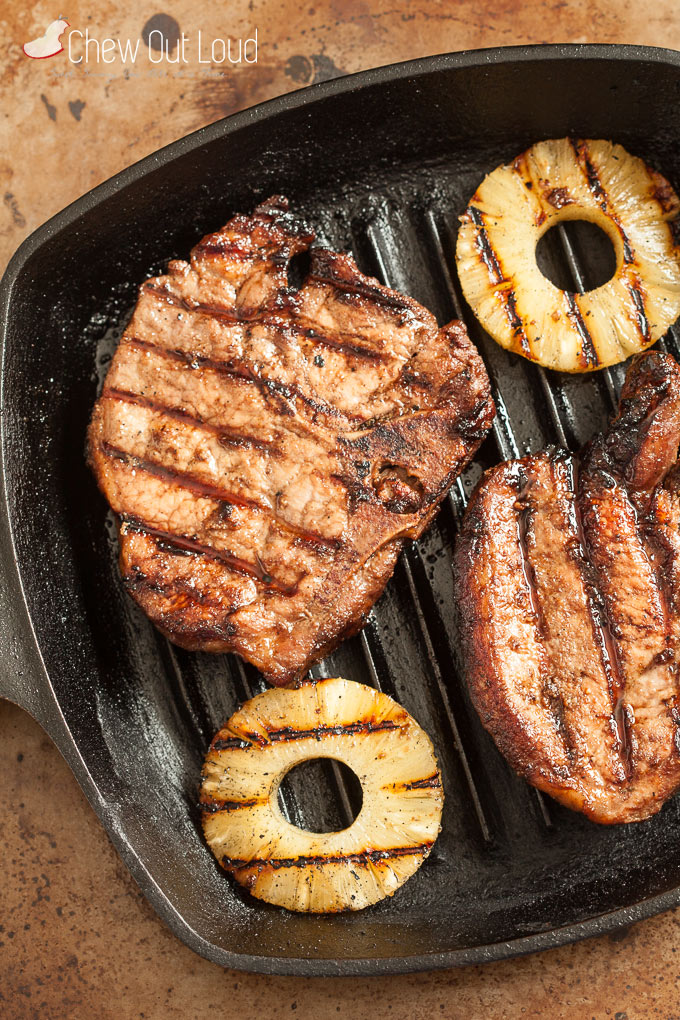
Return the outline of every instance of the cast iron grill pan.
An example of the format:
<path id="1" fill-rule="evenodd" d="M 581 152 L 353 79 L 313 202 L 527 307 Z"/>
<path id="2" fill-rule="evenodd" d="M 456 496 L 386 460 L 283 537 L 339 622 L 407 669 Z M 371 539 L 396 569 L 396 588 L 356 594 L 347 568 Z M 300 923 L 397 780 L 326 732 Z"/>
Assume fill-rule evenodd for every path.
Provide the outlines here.
<path id="1" fill-rule="evenodd" d="M 17 253 L 3 281 L 2 454 L 5 507 L 1 526 L 0 693 L 22 705 L 43 725 L 62 751 L 138 883 L 167 924 L 196 951 L 223 965 L 273 973 L 379 974 L 482 961 L 544 948 L 621 926 L 680 902 L 680 797 L 641 825 L 601 827 L 543 797 L 512 773 L 481 726 L 465 692 L 452 607 L 451 550 L 467 497 L 485 466 L 557 443 L 576 449 L 609 420 L 626 367 L 575 378 L 551 373 L 505 352 L 484 334 L 465 305 L 452 267 L 458 216 L 484 174 L 539 139 L 573 134 L 618 140 L 680 185 L 680 54 L 643 48 L 573 46 L 480 51 L 396 65 L 306 89 L 215 124 L 134 166 L 78 201 L 34 234 Z M 432 736 L 443 773 L 446 799 L 441 836 L 425 865 L 394 898 L 360 913 L 326 917 L 294 915 L 252 900 L 233 887 L 203 844 L 196 805 L 200 765 L 209 740 L 238 704 L 266 686 L 257 672 L 234 657 L 183 652 L 164 640 L 124 593 L 118 576 L 115 525 L 84 462 L 84 435 L 96 392 L 135 299 L 137 284 L 173 257 L 184 257 L 199 237 L 273 193 L 284 193 L 318 229 L 320 242 L 354 251 L 360 267 L 431 307 L 441 323 L 462 316 L 489 369 L 500 413 L 475 462 L 459 479 L 427 534 L 407 548 L 364 631 L 316 667 L 316 675 L 339 675 L 374 685 L 399 700 Z M 283 805 L 294 822 L 322 803 L 326 826 L 342 827 L 353 817 L 354 791 L 336 765 L 317 765 L 314 783 L 291 776 Z M 602 269 L 596 249 L 558 228 L 543 254 L 548 270 L 578 290 Z M 680 356 L 680 335 L 671 329 L 663 344 Z"/>

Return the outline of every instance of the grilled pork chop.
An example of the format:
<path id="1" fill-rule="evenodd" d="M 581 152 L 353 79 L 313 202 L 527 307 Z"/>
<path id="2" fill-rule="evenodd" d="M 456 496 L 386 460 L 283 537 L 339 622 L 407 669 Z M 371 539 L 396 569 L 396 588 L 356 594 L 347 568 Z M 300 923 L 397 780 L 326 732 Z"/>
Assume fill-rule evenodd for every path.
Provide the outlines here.
<path id="1" fill-rule="evenodd" d="M 577 458 L 559 449 L 493 467 L 482 480 L 468 506 L 456 552 L 455 565 L 468 685 L 480 717 L 511 765 L 532 784 L 599 823 L 635 822 L 655 813 L 680 784 L 680 680 L 678 675 L 680 626 L 680 471 L 676 464 L 680 434 L 680 369 L 670 356 L 656 352 L 638 357 L 627 374 L 618 412 L 607 432 L 594 439 Z"/>
<path id="2" fill-rule="evenodd" d="M 235 652 L 256 665 L 274 684 L 287 684 L 359 627 L 390 577 L 403 542 L 422 533 L 458 473 L 474 453 L 491 424 L 494 410 L 484 366 L 459 321 L 438 330 L 433 316 L 417 303 L 361 274 L 350 256 L 319 248 L 312 250 L 309 274 L 298 291 L 287 286 L 289 259 L 309 248 L 314 233 L 290 215 L 286 199 L 275 197 L 203 239 L 191 253 L 191 262 L 171 261 L 166 275 L 145 282 L 96 404 L 89 433 L 89 456 L 100 485 L 120 521 L 121 571 L 127 590 L 165 635 L 184 648 Z"/>

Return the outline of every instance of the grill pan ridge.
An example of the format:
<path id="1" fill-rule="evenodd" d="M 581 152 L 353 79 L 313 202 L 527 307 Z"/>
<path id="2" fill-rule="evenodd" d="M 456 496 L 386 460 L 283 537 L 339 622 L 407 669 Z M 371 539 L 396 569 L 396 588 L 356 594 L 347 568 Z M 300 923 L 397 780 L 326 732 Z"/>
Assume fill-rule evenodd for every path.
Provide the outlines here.
<path id="1" fill-rule="evenodd" d="M 452 264 L 458 217 L 483 175 L 536 140 L 569 134 L 618 140 L 680 185 L 680 53 L 641 47 L 561 46 L 478 51 L 408 62 L 317 85 L 219 122 L 157 153 L 97 188 L 34 233 L 15 255 L 2 282 L 2 374 L 0 378 L 3 508 L 0 529 L 0 692 L 32 713 L 59 746 L 133 875 L 161 917 L 192 949 L 225 966 L 269 973 L 320 975 L 383 974 L 479 962 L 542 949 L 615 928 L 680 903 L 680 797 L 646 823 L 600 828 L 544 797 L 513 774 L 483 729 L 468 699 L 460 661 L 452 599 L 451 550 L 466 501 L 484 467 L 555 443 L 575 449 L 606 423 L 617 402 L 624 366 L 578 378 L 547 372 L 499 348 L 477 325 L 461 294 Z M 124 594 L 118 576 L 115 525 L 83 461 L 85 428 L 98 386 L 135 299 L 136 284 L 172 257 L 183 257 L 200 236 L 273 192 L 288 194 L 295 209 L 317 227 L 321 243 L 353 250 L 361 269 L 423 302 L 443 321 L 463 317 L 488 367 L 499 414 L 476 460 L 458 479 L 429 531 L 406 550 L 364 630 L 313 669 L 316 676 L 340 675 L 374 685 L 399 700 L 432 737 L 443 774 L 445 799 L 442 835 L 421 870 L 394 898 L 362 913 L 325 917 L 294 915 L 249 899 L 225 880 L 202 841 L 196 802 L 200 764 L 210 738 L 239 704 L 267 686 L 255 670 L 234 657 L 186 653 L 161 637 Z M 346 826 L 355 812 L 354 792 L 334 762 L 317 766 L 314 785 L 291 776 L 283 797 L 286 814 L 298 824 L 311 804 L 323 803 L 328 826 Z M 573 233 L 558 227 L 544 254 L 546 264 L 579 291 L 598 268 L 598 257 Z M 680 358 L 680 332 L 674 328 L 660 344 Z"/>

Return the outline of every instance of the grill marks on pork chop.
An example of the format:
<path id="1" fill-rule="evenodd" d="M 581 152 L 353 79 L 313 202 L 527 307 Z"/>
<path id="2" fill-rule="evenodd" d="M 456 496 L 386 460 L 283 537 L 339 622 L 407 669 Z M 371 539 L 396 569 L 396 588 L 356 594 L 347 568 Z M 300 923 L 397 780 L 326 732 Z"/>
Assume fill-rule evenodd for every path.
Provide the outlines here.
<path id="1" fill-rule="evenodd" d="M 287 287 L 289 259 L 310 247 L 312 232 L 288 213 L 285 199 L 271 199 L 250 216 L 238 216 L 193 249 L 190 263 L 171 262 L 166 275 L 143 283 L 134 313 L 111 365 L 89 429 L 90 459 L 102 488 L 121 521 L 121 568 L 128 591 L 169 638 L 189 648 L 239 652 L 276 683 L 290 682 L 345 636 L 358 630 L 391 573 L 404 540 L 421 534 L 448 488 L 488 431 L 494 411 L 484 367 L 459 322 L 438 330 L 432 315 L 412 300 L 362 275 L 350 257 L 318 248 L 310 253 L 310 274 L 297 291 Z"/>
<path id="2" fill-rule="evenodd" d="M 609 677 L 613 667 L 598 591 L 589 568 L 588 553 L 579 519 L 579 509 L 574 492 L 574 465 L 567 455 L 558 452 L 551 458 L 536 458 L 526 466 L 522 515 L 526 516 L 526 558 L 540 622 L 540 637 L 545 651 L 542 702 L 553 717 L 570 759 L 578 757 L 610 781 L 624 776 L 617 750 L 616 728 L 611 725 L 612 704 Z M 583 621 L 580 626 L 572 626 L 572 620 Z M 602 684 L 603 668 L 608 679 Z"/>
<path id="3" fill-rule="evenodd" d="M 680 784 L 679 690 L 680 586 L 680 497 L 675 466 L 680 438 L 680 370 L 670 356 L 654 353 L 641 356 L 627 374 L 618 414 L 607 432 L 594 440 L 577 458 L 556 449 L 499 466 L 488 472 L 470 502 L 456 552 L 456 570 L 468 683 L 480 716 L 513 767 L 535 785 L 600 822 L 634 821 L 653 815 Z"/>

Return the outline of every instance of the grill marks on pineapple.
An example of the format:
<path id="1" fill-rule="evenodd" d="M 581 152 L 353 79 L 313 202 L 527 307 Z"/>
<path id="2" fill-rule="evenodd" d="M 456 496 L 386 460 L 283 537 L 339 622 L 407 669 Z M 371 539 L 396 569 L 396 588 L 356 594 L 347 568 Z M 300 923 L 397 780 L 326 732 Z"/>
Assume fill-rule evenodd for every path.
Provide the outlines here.
<path id="1" fill-rule="evenodd" d="M 649 321 L 646 313 L 644 292 L 640 282 L 639 275 L 630 276 L 627 282 L 627 287 L 632 300 L 634 311 L 633 320 L 637 325 L 641 337 L 646 344 L 652 341 Z"/>
<path id="2" fill-rule="evenodd" d="M 479 258 L 488 270 L 491 282 L 495 285 L 504 285 L 496 291 L 504 305 L 506 315 L 514 334 L 526 355 L 531 357 L 531 350 L 524 328 L 523 321 L 517 309 L 517 298 L 512 280 L 506 276 L 498 254 L 490 240 L 485 224 L 483 214 L 479 208 L 471 204 L 466 211 L 468 216 L 477 228 L 476 242 Z"/>
<path id="3" fill-rule="evenodd" d="M 217 751 L 239 749 L 247 749 L 251 746 L 251 742 L 239 737 L 217 737 L 211 744 L 211 751 Z"/>
<path id="4" fill-rule="evenodd" d="M 568 317 L 580 340 L 582 362 L 585 367 L 597 367 L 600 363 L 595 344 L 578 303 L 578 297 L 574 292 L 564 291 Z M 559 210 L 575 203 L 573 198 L 564 187 L 552 187 L 546 193 L 546 199 L 555 209 Z M 586 173 L 589 186 L 601 203 L 604 212 L 607 208 L 606 194 L 591 163 L 586 161 Z M 577 159 L 581 158 L 575 142 L 570 140 Z M 627 238 L 620 227 L 625 246 Z"/>
<path id="5" fill-rule="evenodd" d="M 489 239 L 481 210 L 473 205 L 469 205 L 465 213 L 478 228 L 477 237 L 477 248 L 481 260 L 488 270 L 491 281 L 495 284 L 500 284 L 508 282 L 505 276 L 497 254 Z"/>
<path id="6" fill-rule="evenodd" d="M 418 780 L 407 781 L 391 784 L 386 784 L 383 788 L 396 792 L 400 792 L 423 789 L 437 789 L 442 787 L 441 778 L 437 771 L 431 775 Z"/>
<path id="7" fill-rule="evenodd" d="M 307 739 L 322 740 L 329 737 L 367 735 L 378 733 L 405 731 L 412 720 L 403 710 L 396 718 L 364 718 L 345 723 L 321 723 L 316 726 L 301 728 L 290 725 L 273 728 L 264 727 L 256 729 L 239 728 L 239 736 L 215 738 L 211 746 L 211 751 L 260 750 L 270 744 L 279 744 Z M 434 773 L 421 780 L 411 781 L 410 786 L 428 785 L 432 779 L 438 778 L 438 773 Z M 316 679 L 308 682 L 310 687 L 325 681 Z M 309 686 L 306 680 L 303 686 Z"/>
<path id="8" fill-rule="evenodd" d="M 680 313 L 680 248 L 671 225 L 680 208 L 680 202 L 667 181 L 621 147 L 608 142 L 565 138 L 537 143 L 510 163 L 497 168 L 481 183 L 462 217 L 455 254 L 464 296 L 490 335 L 502 346 L 553 369 L 574 372 L 595 370 L 621 361 L 658 340 Z M 592 221 L 609 235 L 616 249 L 617 263 L 612 280 L 583 294 L 556 290 L 540 273 L 533 260 L 532 244 L 537 244 L 547 229 L 569 218 Z"/>
<path id="9" fill-rule="evenodd" d="M 290 689 L 268 690 L 247 702 L 216 736 L 205 759 L 199 805 L 206 840 L 222 867 L 253 895 L 294 910 L 321 912 L 360 909 L 391 894 L 418 869 L 430 852 L 439 831 L 443 798 L 441 778 L 430 740 L 406 711 L 380 691 L 338 678 L 328 678 Z M 319 758 L 333 758 L 351 767 L 360 780 L 364 797 L 360 813 L 346 829 L 326 833 L 311 832 L 283 820 L 277 799 L 282 779 L 296 764 Z"/>
<path id="10" fill-rule="evenodd" d="M 579 337 L 584 366 L 596 366 L 600 363 L 593 339 L 587 327 L 581 311 L 578 304 L 576 295 L 570 292 L 564 291 L 568 309 L 568 315 Z"/>
<path id="11" fill-rule="evenodd" d="M 210 814 L 215 814 L 219 812 L 229 812 L 238 811 L 255 807 L 265 802 L 267 798 L 253 798 L 246 800 L 203 800 L 199 802 L 200 811 Z"/>
<path id="12" fill-rule="evenodd" d="M 347 854 L 305 855 L 289 858 L 260 858 L 242 859 L 223 856 L 220 861 L 225 868 L 234 871 L 253 869 L 258 872 L 291 868 L 323 867 L 329 865 L 341 865 L 354 864 L 360 866 L 367 866 L 386 863 L 391 859 L 407 856 L 423 857 L 428 855 L 433 845 L 432 841 L 423 843 L 383 849 L 371 848 Z"/>
<path id="13" fill-rule="evenodd" d="M 216 738 L 211 747 L 211 751 L 231 750 L 235 748 L 258 750 L 269 744 L 284 743 L 303 740 L 312 740 L 321 741 L 326 737 L 367 735 L 402 730 L 407 725 L 407 721 L 400 722 L 392 718 L 388 719 L 367 718 L 345 723 L 340 723 L 331 725 L 323 724 L 314 727 L 300 728 L 285 726 L 274 729 L 264 728 L 260 730 L 241 730 L 242 737 L 230 739 Z"/>
<path id="14" fill-rule="evenodd" d="M 480 258 L 487 269 L 491 282 L 498 287 L 496 294 L 503 303 L 507 319 L 524 354 L 532 360 L 537 360 L 537 354 L 533 352 L 525 330 L 522 316 L 518 310 L 517 295 L 512 279 L 505 274 L 498 252 L 494 248 L 489 237 L 481 210 L 471 204 L 466 212 L 477 228 L 477 247 Z M 587 367 L 597 367 L 600 362 L 594 342 L 578 304 L 577 295 L 565 290 L 564 295 L 567 306 L 567 315 L 579 338 L 581 348 L 583 365 Z M 564 189 L 552 189 L 550 202 L 558 208 L 570 203 L 564 196 L 559 205 L 553 193 Z M 514 168 L 523 181 L 527 183 L 523 175 L 527 173 L 525 165 L 516 161 Z"/>
<path id="15" fill-rule="evenodd" d="M 606 212 L 609 204 L 607 195 L 591 158 L 589 150 L 586 142 L 582 140 L 570 138 L 569 141 L 574 153 L 577 162 L 582 166 L 589 188 L 601 205 L 602 209 Z"/>
<path id="16" fill-rule="evenodd" d="M 586 141 L 575 139 L 570 139 L 570 144 L 574 152 L 575 158 L 582 171 L 589 189 L 598 203 L 602 211 L 616 227 L 621 238 L 624 264 L 629 265 L 635 263 L 635 255 L 629 238 L 626 233 L 616 209 L 601 180 L 597 169 L 593 161 L 590 150 Z"/>
<path id="17" fill-rule="evenodd" d="M 629 270 L 625 275 L 624 284 L 631 298 L 631 311 L 629 317 L 637 328 L 642 342 L 648 345 L 652 340 L 645 304 L 645 295 L 637 269 L 637 261 L 633 247 L 615 207 L 602 182 L 586 141 L 570 139 L 575 156 L 582 169 L 589 188 L 607 217 L 615 226 L 621 238 L 623 263 Z"/>
<path id="18" fill-rule="evenodd" d="M 401 729 L 403 726 L 391 719 L 378 720 L 368 719 L 345 724 L 339 724 L 330 726 L 321 724 L 307 729 L 295 729 L 292 725 L 273 730 L 266 730 L 262 733 L 256 732 L 246 734 L 247 738 L 254 744 L 262 745 L 268 743 L 284 742 L 310 739 L 321 740 L 325 737 L 332 736 L 367 734 Z"/>

